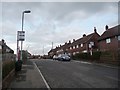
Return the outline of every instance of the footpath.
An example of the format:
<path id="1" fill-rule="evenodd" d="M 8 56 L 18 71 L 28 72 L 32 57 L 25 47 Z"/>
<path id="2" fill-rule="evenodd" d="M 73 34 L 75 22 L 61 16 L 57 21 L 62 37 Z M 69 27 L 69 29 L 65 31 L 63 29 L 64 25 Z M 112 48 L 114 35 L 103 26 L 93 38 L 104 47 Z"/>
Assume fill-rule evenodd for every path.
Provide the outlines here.
<path id="1" fill-rule="evenodd" d="M 29 89 L 33 88 L 34 89 L 38 88 L 39 89 L 47 89 L 47 88 L 41 76 L 33 63 L 33 62 L 28 60 L 25 65 L 24 63 L 22 66 L 22 70 L 17 72 L 18 73 L 16 73 L 14 78 L 10 84 L 8 89 L 6 90 L 19 89 L 27 89 L 27 88 Z"/>

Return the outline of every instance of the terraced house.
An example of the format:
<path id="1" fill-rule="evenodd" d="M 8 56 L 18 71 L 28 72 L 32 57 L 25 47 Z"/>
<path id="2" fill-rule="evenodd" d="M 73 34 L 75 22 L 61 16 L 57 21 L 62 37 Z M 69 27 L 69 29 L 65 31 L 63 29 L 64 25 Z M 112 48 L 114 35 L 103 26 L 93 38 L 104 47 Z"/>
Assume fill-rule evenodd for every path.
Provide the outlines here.
<path id="1" fill-rule="evenodd" d="M 98 44 L 97 40 L 100 36 L 97 32 L 96 28 L 94 26 L 94 32 L 88 35 L 84 34 L 82 38 L 75 40 L 73 40 L 75 41 L 68 46 L 68 51 L 67 51 L 69 55 L 74 55 L 78 53 L 87 53 L 93 51 L 91 52 L 96 51 L 98 51 Z"/>
<path id="2" fill-rule="evenodd" d="M 56 55 L 66 53 L 70 55 L 70 56 L 73 55 L 77 54 L 78 53 L 87 53 L 93 51 L 91 52 L 96 51 L 98 51 L 98 41 L 97 41 L 100 36 L 97 32 L 96 28 L 94 26 L 94 32 L 88 35 L 86 35 L 84 34 L 82 38 L 75 40 L 74 38 L 72 44 L 70 40 L 67 44 L 67 41 L 64 45 L 60 45 L 60 47 L 56 47 L 56 48 L 49 51 L 48 54 L 48 55 L 53 56 L 51 55 L 58 54 Z"/>

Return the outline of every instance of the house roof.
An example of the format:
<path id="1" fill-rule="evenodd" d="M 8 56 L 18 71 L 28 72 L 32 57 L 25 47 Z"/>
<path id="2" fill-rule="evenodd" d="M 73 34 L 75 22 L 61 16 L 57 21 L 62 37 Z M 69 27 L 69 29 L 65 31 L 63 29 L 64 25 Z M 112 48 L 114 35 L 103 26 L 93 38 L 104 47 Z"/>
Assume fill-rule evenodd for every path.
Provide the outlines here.
<path id="1" fill-rule="evenodd" d="M 14 53 L 14 51 L 8 46 L 6 44 L 3 39 L 1 42 L 0 40 L 0 45 L 4 47 L 3 48 L 7 49 Z"/>
<path id="2" fill-rule="evenodd" d="M 104 32 L 98 40 L 101 41 L 99 40 L 104 40 L 104 39 L 116 36 L 120 35 L 120 29 L 117 28 L 120 28 L 120 25 L 117 25 L 117 26 L 110 28 Z"/>
<path id="3" fill-rule="evenodd" d="M 96 33 L 92 33 L 90 34 L 79 39 L 78 39 L 68 46 L 70 47 L 71 46 L 78 45 L 78 43 L 82 43 L 81 44 L 86 42 Z"/>

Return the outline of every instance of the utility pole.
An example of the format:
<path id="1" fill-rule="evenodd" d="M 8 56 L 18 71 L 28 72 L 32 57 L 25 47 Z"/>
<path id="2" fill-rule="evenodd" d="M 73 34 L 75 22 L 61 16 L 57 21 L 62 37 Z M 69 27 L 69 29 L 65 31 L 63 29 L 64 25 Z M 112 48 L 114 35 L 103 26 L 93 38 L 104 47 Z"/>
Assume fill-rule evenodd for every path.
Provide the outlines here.
<path id="1" fill-rule="evenodd" d="M 43 46 L 43 56 L 44 54 L 44 44 Z"/>
<path id="2" fill-rule="evenodd" d="M 23 11 L 22 14 L 22 30 L 23 32 L 24 22 L 24 14 L 27 13 L 31 13 L 31 11 L 29 10 L 25 10 L 27 11 Z M 23 41 L 21 41 L 21 57 L 20 57 L 22 61 L 22 46 L 23 48 L 22 44 L 23 46 Z"/>
<path id="3" fill-rule="evenodd" d="M 52 48 L 50 49 L 53 49 L 53 41 L 52 44 Z"/>

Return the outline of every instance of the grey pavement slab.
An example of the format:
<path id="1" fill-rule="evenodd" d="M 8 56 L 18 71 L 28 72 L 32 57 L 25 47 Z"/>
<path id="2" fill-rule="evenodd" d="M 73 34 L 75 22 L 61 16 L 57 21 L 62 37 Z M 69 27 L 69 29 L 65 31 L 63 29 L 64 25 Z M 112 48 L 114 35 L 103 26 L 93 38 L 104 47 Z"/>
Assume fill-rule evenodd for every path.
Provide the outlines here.
<path id="1" fill-rule="evenodd" d="M 31 61 L 28 61 L 27 64 L 23 64 L 22 66 L 22 70 L 18 72 L 17 73 L 15 76 L 15 77 L 11 83 L 8 89 L 13 88 L 46 88 L 46 87 L 43 80 L 42 79 L 39 73 Z"/>

